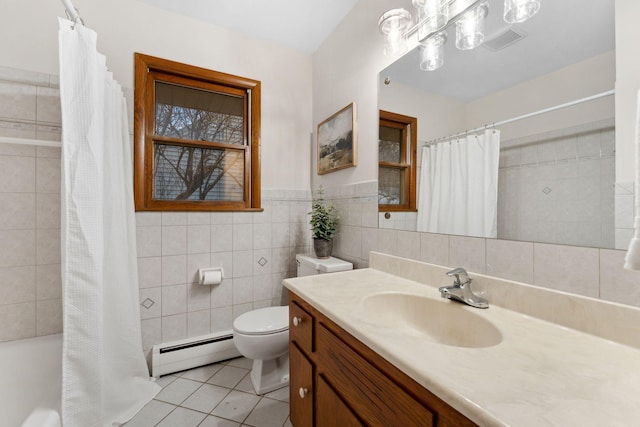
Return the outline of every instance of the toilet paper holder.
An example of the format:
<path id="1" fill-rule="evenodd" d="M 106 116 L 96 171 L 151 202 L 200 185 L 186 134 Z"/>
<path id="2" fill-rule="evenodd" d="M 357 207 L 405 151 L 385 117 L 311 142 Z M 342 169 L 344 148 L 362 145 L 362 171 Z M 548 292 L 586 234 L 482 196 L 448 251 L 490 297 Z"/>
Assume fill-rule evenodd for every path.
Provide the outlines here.
<path id="1" fill-rule="evenodd" d="M 220 277 L 219 278 L 220 282 L 223 278 L 224 280 L 224 275 L 223 268 L 221 267 L 212 267 L 208 268 L 202 268 L 198 269 L 198 283 L 201 285 L 205 284 L 205 280 L 206 276 L 210 276 L 212 272 L 213 273 L 219 272 Z"/>

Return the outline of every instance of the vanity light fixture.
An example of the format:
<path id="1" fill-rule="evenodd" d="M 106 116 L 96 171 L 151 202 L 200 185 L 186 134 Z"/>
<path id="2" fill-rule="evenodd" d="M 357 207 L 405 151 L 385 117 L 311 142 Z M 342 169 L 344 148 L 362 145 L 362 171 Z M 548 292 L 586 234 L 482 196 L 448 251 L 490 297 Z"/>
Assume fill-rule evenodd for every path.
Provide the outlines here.
<path id="1" fill-rule="evenodd" d="M 461 50 L 471 50 L 481 45 L 484 40 L 484 22 L 488 12 L 488 2 L 483 2 L 483 3 L 464 13 L 456 23 L 456 47 Z"/>
<path id="2" fill-rule="evenodd" d="M 449 4 L 448 0 L 412 0 L 412 4 L 418 10 L 417 21 L 421 24 L 418 29 L 418 37 L 419 41 L 423 41 L 425 39 L 431 34 L 440 30 L 445 27 L 449 19 Z"/>
<path id="3" fill-rule="evenodd" d="M 536 14 L 540 8 L 540 0 L 504 0 L 504 21 L 511 24 L 524 22 Z"/>
<path id="4" fill-rule="evenodd" d="M 420 52 L 421 56 L 420 69 L 427 71 L 432 71 L 441 67 L 444 63 L 444 47 L 447 37 L 446 31 L 442 31 L 429 37 L 425 42 L 421 43 Z"/>
<path id="5" fill-rule="evenodd" d="M 384 52 L 385 56 L 397 56 L 405 52 L 407 49 L 406 41 L 407 37 L 406 31 L 411 23 L 411 14 L 405 9 L 400 8 L 387 11 L 380 18 L 378 24 L 379 28 L 385 39 Z"/>
<path id="6" fill-rule="evenodd" d="M 416 33 L 420 44 L 421 54 L 420 69 L 431 71 L 441 67 L 443 63 L 443 48 L 446 41 L 446 28 L 455 24 L 456 30 L 456 47 L 461 50 L 473 49 L 482 44 L 484 40 L 484 22 L 489 10 L 489 4 L 487 0 L 412 0 L 412 4 L 417 10 L 417 22 L 411 27 L 411 14 L 403 8 L 389 10 L 382 15 L 378 22 L 379 29 L 385 38 L 384 54 L 388 56 L 399 56 L 407 50 L 407 39 Z M 522 23 L 537 13 L 540 7 L 540 0 L 504 0 L 504 20 L 508 23 Z"/>

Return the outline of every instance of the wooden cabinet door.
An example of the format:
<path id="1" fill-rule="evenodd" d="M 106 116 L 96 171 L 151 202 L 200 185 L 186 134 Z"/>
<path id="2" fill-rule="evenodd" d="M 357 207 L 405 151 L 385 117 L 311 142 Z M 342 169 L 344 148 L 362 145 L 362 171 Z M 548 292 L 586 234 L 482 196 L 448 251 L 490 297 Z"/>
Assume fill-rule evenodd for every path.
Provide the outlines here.
<path id="1" fill-rule="evenodd" d="M 313 411 L 314 407 L 313 400 L 314 393 L 313 384 L 313 366 L 295 344 L 290 343 L 290 418 L 291 422 L 294 427 L 311 427 L 313 424 Z"/>
<path id="2" fill-rule="evenodd" d="M 317 382 L 316 393 L 317 410 L 316 413 L 316 427 L 363 427 L 364 425 L 360 421 L 331 387 L 320 375 Z"/>

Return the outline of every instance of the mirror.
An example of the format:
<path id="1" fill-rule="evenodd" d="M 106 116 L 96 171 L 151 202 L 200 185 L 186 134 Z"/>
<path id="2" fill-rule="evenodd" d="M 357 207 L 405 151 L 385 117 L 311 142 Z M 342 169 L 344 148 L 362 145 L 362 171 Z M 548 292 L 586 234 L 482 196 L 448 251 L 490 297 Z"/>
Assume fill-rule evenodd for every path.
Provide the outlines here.
<path id="1" fill-rule="evenodd" d="M 503 0 L 490 0 L 483 45 L 473 50 L 461 51 L 455 48 L 455 27 L 447 27 L 449 38 L 445 45 L 443 66 L 435 71 L 421 71 L 420 66 L 420 47 L 415 48 L 382 71 L 379 76 L 379 109 L 418 118 L 418 178 L 421 166 L 419 159 L 426 142 L 436 142 L 443 138 L 517 117 L 613 90 L 615 80 L 614 0 L 590 2 L 588 8 L 582 0 L 543 0 L 539 13 L 525 23 L 509 25 L 503 21 Z M 500 130 L 500 150 L 498 180 L 497 238 L 504 239 L 610 248 L 614 247 L 615 126 L 614 119 L 614 95 L 607 96 L 495 127 Z M 417 212 L 389 212 L 380 212 L 379 227 L 416 231 Z"/>

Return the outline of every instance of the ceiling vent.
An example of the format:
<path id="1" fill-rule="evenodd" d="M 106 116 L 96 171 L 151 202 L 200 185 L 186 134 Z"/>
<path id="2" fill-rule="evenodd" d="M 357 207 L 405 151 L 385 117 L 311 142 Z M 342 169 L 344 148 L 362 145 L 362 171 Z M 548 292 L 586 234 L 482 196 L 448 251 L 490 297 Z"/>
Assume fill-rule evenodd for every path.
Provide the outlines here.
<path id="1" fill-rule="evenodd" d="M 510 27 L 486 39 L 482 45 L 483 46 L 492 51 L 499 51 L 507 47 L 512 45 L 525 37 L 526 33 L 520 29 L 516 29 L 512 27 Z"/>

